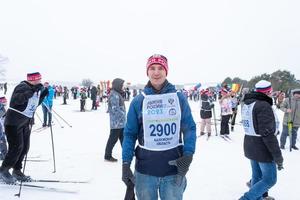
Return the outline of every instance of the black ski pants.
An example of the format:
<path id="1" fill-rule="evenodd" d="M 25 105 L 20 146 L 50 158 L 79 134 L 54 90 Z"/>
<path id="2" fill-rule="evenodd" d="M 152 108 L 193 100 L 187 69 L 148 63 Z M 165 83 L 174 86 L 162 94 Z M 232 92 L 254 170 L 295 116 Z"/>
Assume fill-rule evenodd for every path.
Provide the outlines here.
<path id="1" fill-rule="evenodd" d="M 123 128 L 121 129 L 110 129 L 110 134 L 106 145 L 105 154 L 105 159 L 108 159 L 112 157 L 112 151 L 114 147 L 118 140 L 118 138 L 122 147 L 123 137 L 123 133 L 124 129 Z"/>
<path id="2" fill-rule="evenodd" d="M 222 115 L 221 118 L 221 129 L 220 133 L 221 135 L 225 135 L 225 134 L 229 135 L 230 131 L 229 133 L 229 126 L 228 122 L 229 124 L 229 120 L 231 116 L 232 115 Z"/>
<path id="3" fill-rule="evenodd" d="M 21 170 L 22 168 L 22 162 L 29 149 L 30 145 L 30 132 L 29 123 L 24 124 L 26 125 L 20 127 L 16 126 L 8 126 L 10 125 L 5 126 L 5 132 L 7 137 L 8 145 L 8 151 L 2 165 L 3 168 L 12 168 L 17 170 Z"/>
<path id="4" fill-rule="evenodd" d="M 237 114 L 237 108 L 234 108 L 232 109 L 233 113 L 231 116 L 231 126 L 234 127 Z"/>
<path id="5" fill-rule="evenodd" d="M 85 99 L 81 99 L 80 102 L 80 111 L 85 111 L 85 106 L 86 100 Z"/>
<path id="6" fill-rule="evenodd" d="M 97 110 L 96 99 L 94 100 L 93 98 L 92 103 L 92 110 Z"/>

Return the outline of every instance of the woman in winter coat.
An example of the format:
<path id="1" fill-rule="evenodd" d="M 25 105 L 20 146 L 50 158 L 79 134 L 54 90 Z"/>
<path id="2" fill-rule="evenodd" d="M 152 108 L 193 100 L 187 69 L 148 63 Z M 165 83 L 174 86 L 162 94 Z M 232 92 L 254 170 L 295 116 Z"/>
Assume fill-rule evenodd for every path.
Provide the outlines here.
<path id="1" fill-rule="evenodd" d="M 229 128 L 229 121 L 232 114 L 232 109 L 231 94 L 231 90 L 226 87 L 223 87 L 221 91 L 221 95 L 219 97 L 219 101 L 221 109 L 221 129 L 220 133 L 221 137 L 228 137 L 230 133 Z"/>
<path id="2" fill-rule="evenodd" d="M 211 109 L 215 106 L 209 98 L 208 93 L 209 95 L 209 90 L 207 89 L 203 91 L 201 93 L 201 108 L 200 113 L 201 121 L 200 132 L 200 136 L 204 135 L 205 133 L 204 131 L 206 126 L 207 134 L 208 132 L 208 137 L 211 136 L 211 123 L 212 111 Z"/>
<path id="3" fill-rule="evenodd" d="M 112 151 L 114 147 L 118 140 L 119 140 L 122 146 L 123 138 L 123 132 L 126 121 L 126 110 L 124 100 L 124 92 L 123 88 L 124 80 L 120 79 L 121 78 L 117 78 L 113 80 L 112 85 L 112 89 L 108 98 L 108 111 L 110 119 L 110 133 L 106 146 L 104 159 L 107 161 L 115 162 L 118 160 L 112 156 Z"/>

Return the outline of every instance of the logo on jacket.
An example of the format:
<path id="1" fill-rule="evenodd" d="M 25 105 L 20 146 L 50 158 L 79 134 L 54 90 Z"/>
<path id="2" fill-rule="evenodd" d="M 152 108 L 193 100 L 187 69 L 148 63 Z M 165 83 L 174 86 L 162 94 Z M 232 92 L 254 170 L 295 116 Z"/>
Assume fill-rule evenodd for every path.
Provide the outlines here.
<path id="1" fill-rule="evenodd" d="M 172 108 L 169 110 L 169 115 L 176 115 L 176 109 Z"/>
<path id="2" fill-rule="evenodd" d="M 175 100 L 173 98 L 169 98 L 168 101 L 170 105 L 174 105 L 173 104 Z"/>

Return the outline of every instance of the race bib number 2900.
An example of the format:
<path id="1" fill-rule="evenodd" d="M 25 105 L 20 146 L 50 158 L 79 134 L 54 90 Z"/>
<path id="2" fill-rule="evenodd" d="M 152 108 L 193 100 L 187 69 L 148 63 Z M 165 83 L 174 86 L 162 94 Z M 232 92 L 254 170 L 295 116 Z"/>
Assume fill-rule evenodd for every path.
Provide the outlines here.
<path id="1" fill-rule="evenodd" d="M 155 95 L 151 95 L 145 96 L 143 103 L 143 115 L 144 137 L 144 143 L 143 148 L 151 150 L 164 150 L 173 148 L 179 145 L 179 132 L 180 128 L 181 112 L 178 98 L 176 93 L 172 93 L 170 94 Z"/>

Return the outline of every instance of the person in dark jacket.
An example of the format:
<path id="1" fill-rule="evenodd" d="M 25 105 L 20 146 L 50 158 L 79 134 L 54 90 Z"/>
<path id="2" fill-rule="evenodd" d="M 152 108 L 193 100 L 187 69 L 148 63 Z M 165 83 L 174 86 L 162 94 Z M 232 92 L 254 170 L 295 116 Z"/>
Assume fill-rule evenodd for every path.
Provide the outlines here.
<path id="1" fill-rule="evenodd" d="M 41 83 L 41 74 L 38 72 L 35 73 L 27 74 L 27 81 L 23 81 L 16 86 L 12 94 L 10 104 L 6 114 L 4 125 L 9 147 L 7 154 L 0 168 L 0 179 L 8 184 L 13 184 L 17 180 L 22 181 L 26 181 L 30 180 L 30 177 L 23 174 L 21 170 L 23 160 L 29 149 L 30 141 L 30 134 L 34 116 L 37 106 L 41 104 L 44 98 L 44 97 L 48 95 L 48 90 L 43 90 L 43 86 Z M 12 176 L 9 171 L 13 167 Z"/>
<path id="2" fill-rule="evenodd" d="M 209 91 L 208 89 L 201 91 L 201 108 L 200 113 L 201 121 L 200 132 L 200 136 L 204 135 L 205 133 L 204 131 L 206 126 L 207 133 L 209 138 L 211 135 L 211 126 L 212 108 L 215 106 L 209 98 L 208 93 L 209 95 Z"/>
<path id="3" fill-rule="evenodd" d="M 85 112 L 85 106 L 87 97 L 86 93 L 86 89 L 85 88 L 81 88 L 80 97 L 80 112 Z"/>
<path id="4" fill-rule="evenodd" d="M 112 152 L 113 148 L 119 139 L 121 145 L 122 145 L 123 139 L 123 132 L 126 121 L 126 112 L 124 100 L 124 92 L 123 88 L 124 80 L 120 79 L 121 78 L 117 78 L 113 80 L 112 85 L 112 89 L 108 98 L 108 111 L 110 119 L 110 133 L 106 146 L 104 159 L 107 161 L 115 162 L 118 160 L 112 156 Z"/>
<path id="5" fill-rule="evenodd" d="M 196 143 L 196 126 L 187 100 L 182 93 L 178 92 L 172 84 L 167 81 L 166 77 L 168 73 L 168 66 L 167 57 L 156 54 L 149 58 L 146 67 L 146 71 L 149 81 L 145 87 L 143 92 L 133 99 L 129 108 L 126 125 L 124 131 L 124 138 L 122 150 L 122 157 L 123 161 L 122 170 L 122 180 L 128 186 L 135 182 L 136 195 L 138 199 L 143 200 L 149 199 L 154 200 L 158 199 L 158 193 L 161 199 L 174 199 L 181 200 L 187 184 L 186 174 L 192 161 Z M 136 156 L 134 177 L 130 167 L 134 155 Z M 135 144 L 138 140 L 138 144 L 135 150 Z"/>
<path id="6" fill-rule="evenodd" d="M 7 99 L 6 100 L 5 96 L 1 96 L 0 99 L 0 160 L 3 160 L 5 157 L 7 153 L 7 141 L 4 129 L 4 122 L 6 113 L 6 109 Z"/>
<path id="7" fill-rule="evenodd" d="M 91 92 L 92 107 L 92 110 L 97 110 L 97 104 L 96 103 L 98 91 L 96 87 L 94 86 L 93 85 L 90 92 Z"/>
<path id="8" fill-rule="evenodd" d="M 66 105 L 67 104 L 67 100 L 69 97 L 69 91 L 66 85 L 65 87 L 64 85 L 63 90 L 63 105 Z"/>
<path id="9" fill-rule="evenodd" d="M 242 120 L 245 133 L 244 142 L 244 155 L 250 160 L 252 172 L 251 185 L 250 189 L 239 200 L 255 200 L 262 199 L 263 194 L 276 184 L 277 176 L 276 163 L 278 171 L 279 170 L 283 169 L 283 159 L 276 136 L 279 124 L 275 113 L 272 108 L 273 102 L 271 97 L 272 91 L 271 83 L 264 80 L 262 80 L 255 84 L 256 91 L 245 95 L 244 101 L 244 105 L 242 109 Z"/>
<path id="10" fill-rule="evenodd" d="M 3 88 L 4 86 L 4 95 L 6 95 L 7 91 L 7 82 L 5 82 Z"/>
<path id="11" fill-rule="evenodd" d="M 299 150 L 299 149 L 296 145 L 297 137 L 297 133 L 300 126 L 300 89 L 295 89 L 291 91 L 292 95 L 292 96 L 285 99 L 280 105 L 280 109 L 284 112 L 283 125 L 282 131 L 280 139 L 280 145 L 281 149 L 285 149 L 286 138 L 287 138 L 289 134 L 288 131 L 288 124 L 291 123 L 291 148 L 295 150 Z"/>

